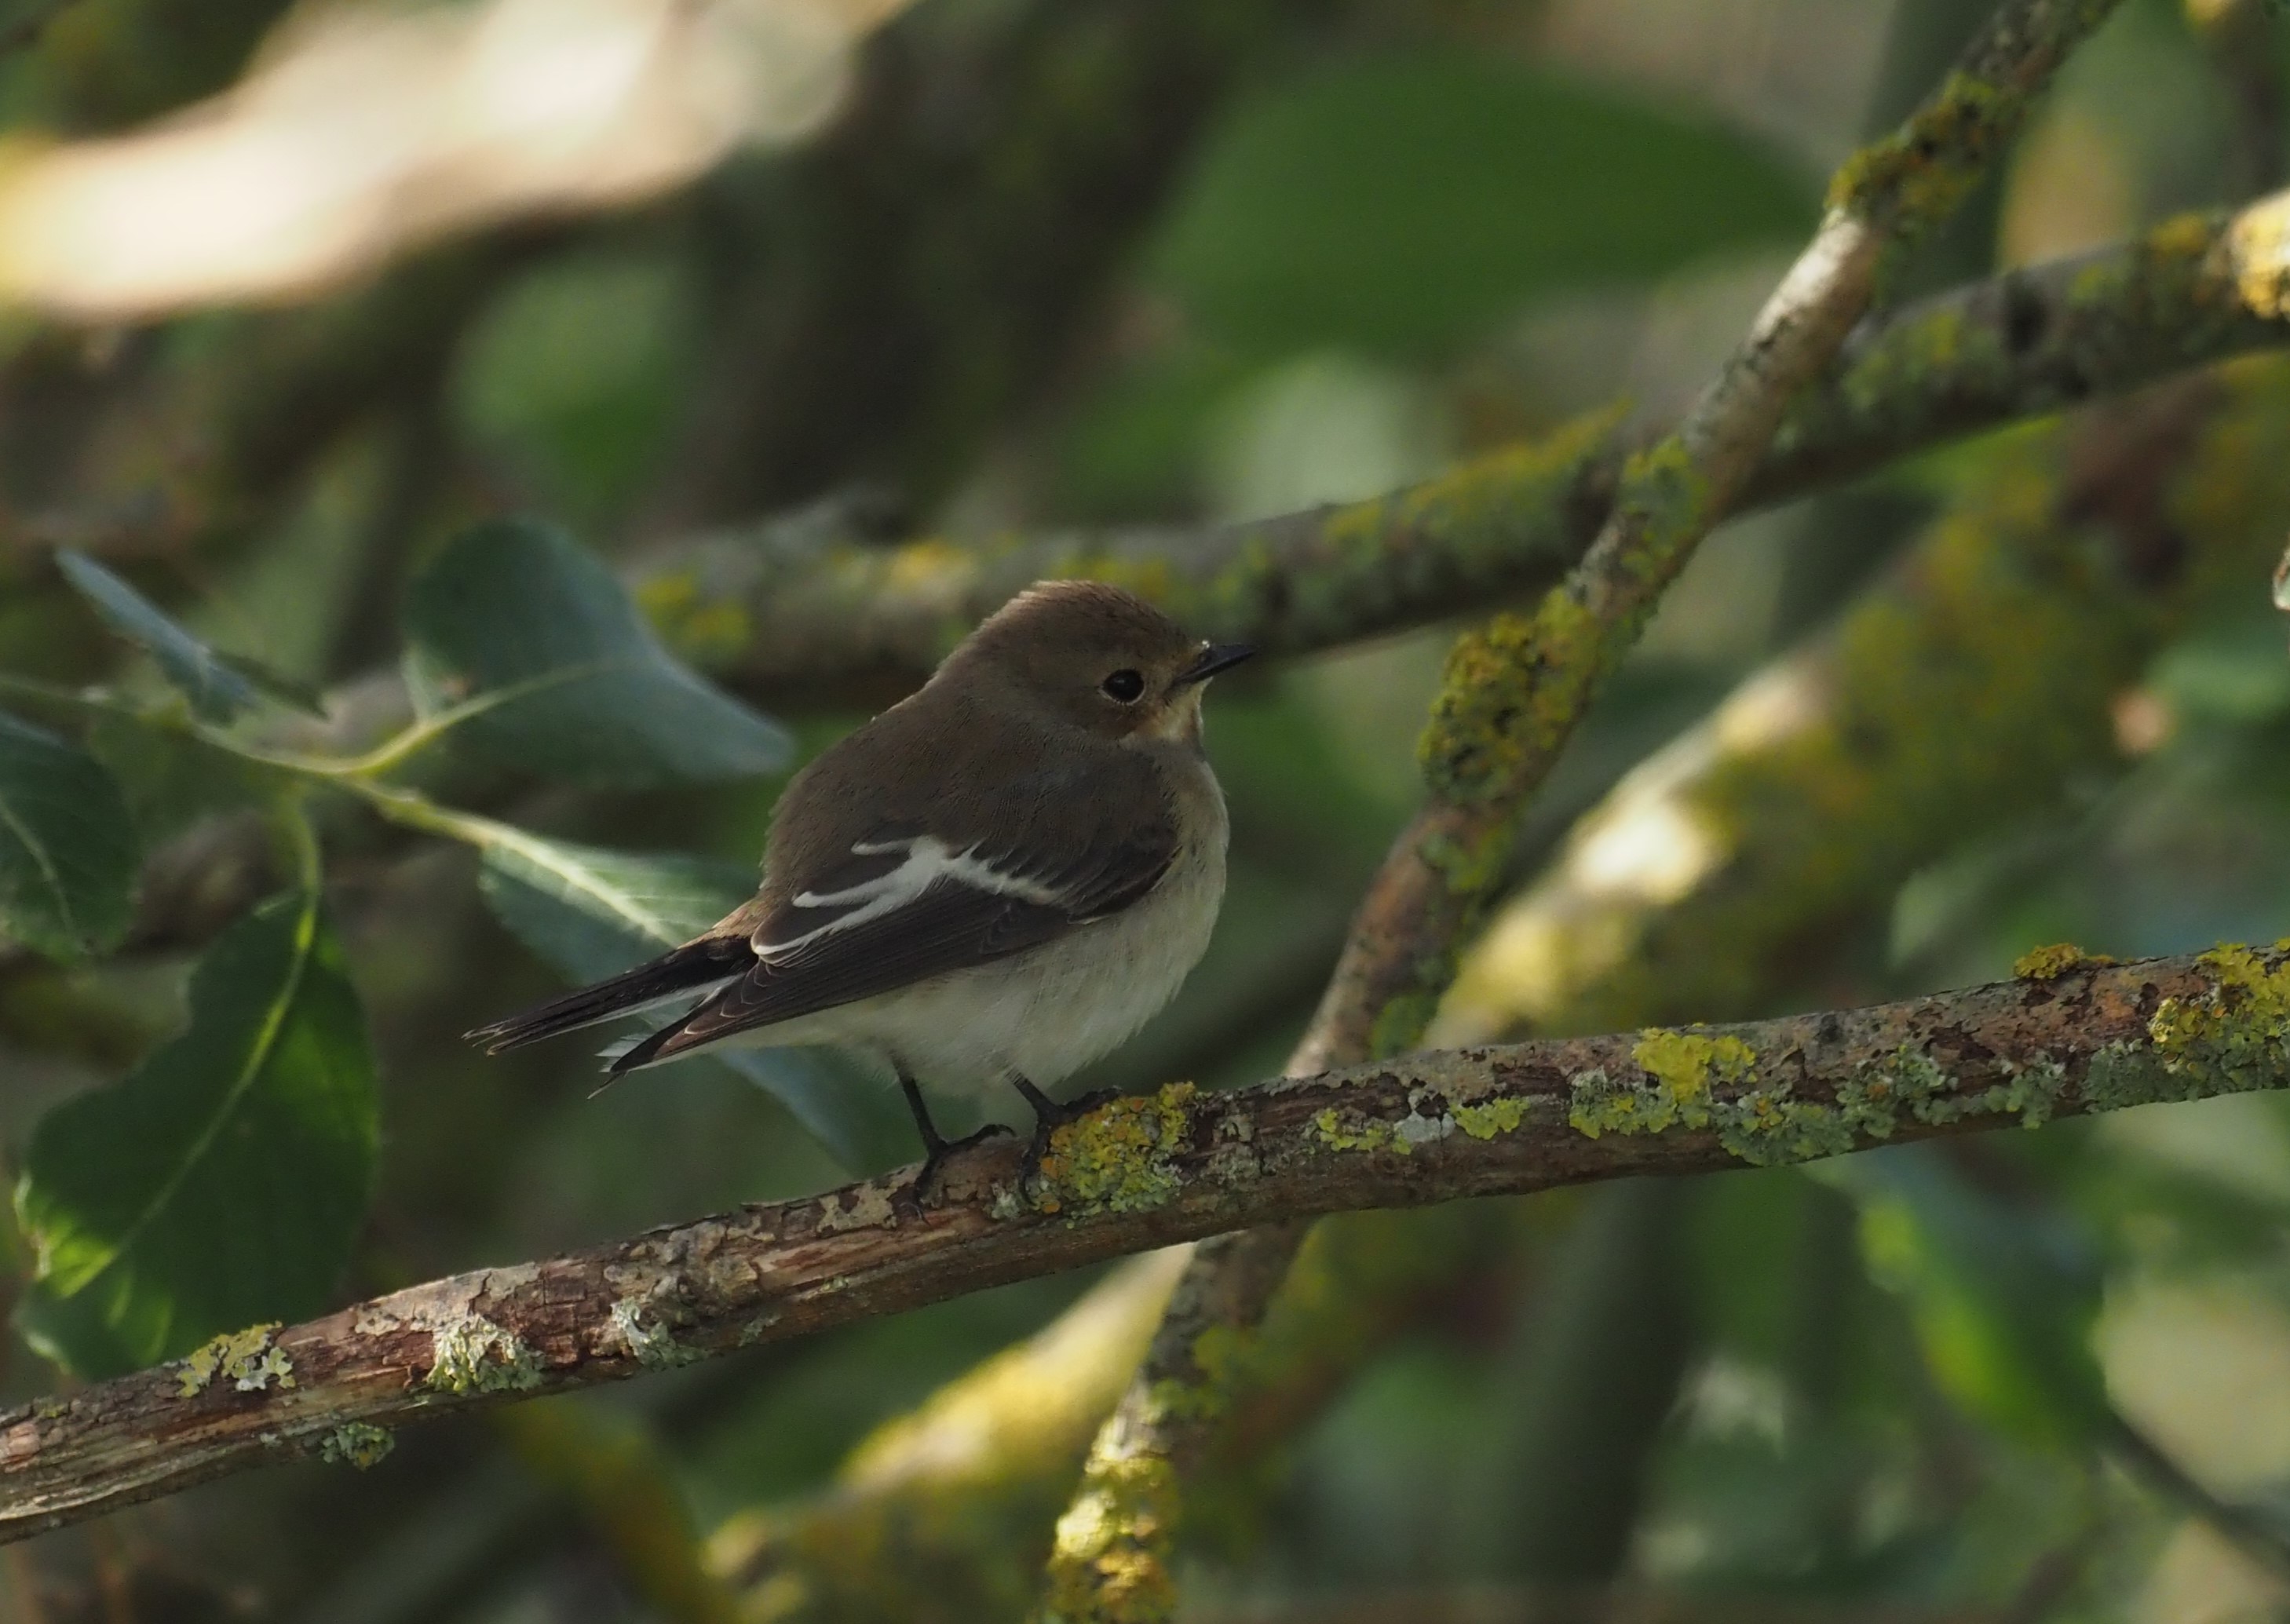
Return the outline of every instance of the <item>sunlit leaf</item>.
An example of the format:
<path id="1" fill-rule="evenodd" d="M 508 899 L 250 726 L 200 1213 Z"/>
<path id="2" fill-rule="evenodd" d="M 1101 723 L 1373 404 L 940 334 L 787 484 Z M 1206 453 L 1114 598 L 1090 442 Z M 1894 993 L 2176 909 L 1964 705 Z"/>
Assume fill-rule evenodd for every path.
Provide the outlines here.
<path id="1" fill-rule="evenodd" d="M 196 714 L 212 723 L 227 723 L 258 701 L 258 684 L 110 571 L 84 554 L 65 548 L 56 555 L 60 571 L 116 632 L 149 653 L 164 678 L 188 700 Z"/>
<path id="2" fill-rule="evenodd" d="M 73 745 L 0 714 L 0 931 L 49 957 L 69 961 L 116 947 L 129 925 L 140 852 L 120 787 L 98 762 Z"/>
<path id="3" fill-rule="evenodd" d="M 1651 280 L 1717 251 L 1801 238 L 1818 205 L 1813 178 L 1736 132 L 1681 116 L 1650 101 L 1491 57 L 1441 53 L 1377 58 L 1328 68 L 1241 103 L 1211 138 L 1149 260 L 1149 272 L 1219 338 L 1264 351 L 1340 344 L 1411 353 L 1448 348 L 1542 294 Z"/>
<path id="4" fill-rule="evenodd" d="M 613 974 L 696 936 L 749 898 L 755 887 L 754 872 L 739 865 L 684 854 L 629 852 L 540 839 L 520 833 L 484 849 L 479 887 L 496 917 L 540 957 L 571 980 L 585 983 Z M 699 1059 L 717 1060 L 772 1094 L 847 1169 L 879 1165 L 885 1142 L 903 1143 L 885 1133 L 879 1091 L 854 1089 L 848 1075 L 800 1051 L 723 1049 Z"/>
<path id="5" fill-rule="evenodd" d="M 788 737 L 776 724 L 710 685 L 676 660 L 658 641 L 609 570 L 561 533 L 532 522 L 500 521 L 478 525 L 451 542 L 413 583 L 406 605 L 407 674 L 417 708 L 426 719 L 454 713 L 453 737 L 527 771 L 597 784 L 722 780 L 765 774 L 783 765 L 789 753 Z"/>
<path id="6" fill-rule="evenodd" d="M 65 1101 L 37 1124 L 16 1196 L 18 1222 L 37 1252 L 36 1276 L 18 1312 L 26 1332 L 46 1355 L 91 1378 L 137 1368 L 260 1321 L 300 1318 L 324 1308 L 360 1225 L 373 1178 L 380 1137 L 374 1074 L 364 1017 L 338 948 L 312 900 L 293 895 L 268 903 L 219 936 L 190 980 L 190 1025 L 122 1080 Z"/>

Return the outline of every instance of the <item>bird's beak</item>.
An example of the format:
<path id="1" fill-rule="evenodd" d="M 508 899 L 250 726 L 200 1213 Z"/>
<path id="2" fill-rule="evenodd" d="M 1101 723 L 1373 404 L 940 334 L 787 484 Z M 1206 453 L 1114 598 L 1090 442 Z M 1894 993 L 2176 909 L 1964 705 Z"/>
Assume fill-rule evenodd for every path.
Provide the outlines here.
<path id="1" fill-rule="evenodd" d="M 1174 680 L 1178 687 L 1201 683 L 1253 657 L 1256 652 L 1253 646 L 1240 644 L 1205 644 L 1193 660 L 1178 673 Z"/>

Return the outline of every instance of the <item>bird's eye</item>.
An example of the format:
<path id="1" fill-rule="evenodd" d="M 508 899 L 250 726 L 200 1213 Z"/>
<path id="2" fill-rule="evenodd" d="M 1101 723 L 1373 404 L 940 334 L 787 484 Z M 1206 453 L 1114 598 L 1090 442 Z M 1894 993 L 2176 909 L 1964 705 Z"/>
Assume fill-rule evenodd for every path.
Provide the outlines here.
<path id="1" fill-rule="evenodd" d="M 1124 705 L 1135 703 L 1144 692 L 1144 679 L 1140 672 L 1132 668 L 1122 668 L 1112 673 L 1101 684 L 1101 691 L 1110 698 Z"/>

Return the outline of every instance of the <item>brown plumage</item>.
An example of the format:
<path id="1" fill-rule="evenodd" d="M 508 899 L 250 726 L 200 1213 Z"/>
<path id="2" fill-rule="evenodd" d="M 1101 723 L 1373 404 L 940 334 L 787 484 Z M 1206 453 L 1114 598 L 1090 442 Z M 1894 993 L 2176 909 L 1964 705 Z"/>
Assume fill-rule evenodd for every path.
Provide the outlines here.
<path id="1" fill-rule="evenodd" d="M 757 896 L 700 938 L 647 964 L 470 1035 L 497 1052 L 683 995 L 705 992 L 698 1006 L 617 1056 L 615 1075 L 722 1042 L 838 1044 L 877 1053 L 898 1071 L 933 1151 L 942 1148 L 913 1088 L 916 1076 L 972 1089 L 1007 1078 L 1029 1096 L 1114 1045 L 1171 995 L 1204 946 L 1222 887 L 1222 799 L 1200 749 L 1198 696 L 1205 680 L 1247 653 L 1204 644 L 1133 594 L 1095 582 L 1039 585 L 1007 604 L 953 652 L 925 687 L 834 745 L 789 781 L 774 818 Z"/>

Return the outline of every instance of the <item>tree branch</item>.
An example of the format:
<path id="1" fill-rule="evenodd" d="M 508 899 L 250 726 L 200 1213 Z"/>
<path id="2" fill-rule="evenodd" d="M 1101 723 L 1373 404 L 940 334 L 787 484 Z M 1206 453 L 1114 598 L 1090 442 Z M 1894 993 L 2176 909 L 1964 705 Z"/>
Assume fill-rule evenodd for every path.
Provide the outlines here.
<path id="1" fill-rule="evenodd" d="M 1835 364 L 1792 404 L 1742 500 L 1743 508 L 1759 507 L 1867 473 L 1890 459 L 2017 420 L 2065 409 L 2222 359 L 2290 340 L 2290 193 L 2277 193 L 2233 213 L 2180 216 L 2126 244 L 2008 273 L 1933 297 L 1854 333 Z"/>
<path id="2" fill-rule="evenodd" d="M 2229 577 L 2256 578 L 2290 519 L 2290 471 L 2268 452 L 2290 407 L 2290 369 L 2266 364 L 2120 405 L 1986 465 L 1896 568 L 1854 603 L 1836 631 L 1754 675 L 1715 713 L 1614 788 L 1541 880 L 1504 909 L 1468 962 L 1431 1038 L 1442 1047 L 1501 1039 L 1519 1028 L 1572 1033 L 1693 1017 L 1728 1018 L 1804 981 L 1807 946 L 1882 898 L 1937 852 L 2014 824 L 2075 781 L 2115 766 L 2110 702 L 2139 675 L 2194 591 Z M 926 1596 L 959 1616 L 1017 1616 L 1008 1576 L 1037 1562 L 1053 1510 L 1029 1511 L 1070 1491 L 1087 1433 L 1116 1404 L 1102 1363 L 1030 1370 L 1025 1385 L 996 1381 L 998 1359 L 953 1383 L 888 1435 L 912 1444 L 903 1470 L 873 1446 L 837 1487 L 797 1506 L 741 1514 L 717 1546 L 769 1619 L 909 1619 Z M 1453 1279 L 1472 1249 L 1466 1230 L 1420 1212 L 1359 1212 L 1317 1224 L 1266 1320 L 1243 1392 L 1215 1444 L 1218 1460 L 1257 1458 L 1266 1436 L 1289 1436 L 1385 1332 L 1411 1322 L 1421 1293 Z M 1139 1284 L 1119 1271 L 1062 1317 L 1084 1323 L 1136 1299 Z M 1615 852 L 1646 846 L 1697 853 L 1693 869 L 1618 867 Z M 920 1419 L 943 1405 L 969 1418 L 967 1449 L 954 1451 Z M 1067 1451 L 1039 1446 L 1043 1412 L 1084 1427 Z M 1678 831 L 1684 845 L 1632 838 L 1647 828 Z M 1497 1209 L 1517 1217 L 1550 1212 L 1546 1200 Z"/>
<path id="3" fill-rule="evenodd" d="M 1939 854 L 2056 805 L 2065 785 L 2121 768 L 2111 711 L 2197 599 L 2225 580 L 2258 580 L 2290 517 L 2290 484 L 2271 448 L 2290 401 L 2290 373 L 2270 366 L 2228 380 L 2192 380 L 2000 457 L 1826 633 L 1753 675 L 1703 720 L 1643 763 L 1581 820 L 1554 862 L 1499 909 L 1469 956 L 1431 1034 L 1441 1044 L 1485 1040 L 1525 1029 L 1572 1031 L 1685 1017 L 1726 1018 L 1820 978 L 1805 968 L 1834 922 L 1856 916 Z"/>
<path id="4" fill-rule="evenodd" d="M 1093 573 L 1136 585 L 1204 630 L 1291 652 L 1313 649 L 1449 617 L 1555 581 L 1605 516 L 1625 452 L 1611 417 L 1600 417 L 1387 498 L 1237 526 L 1037 538 L 974 549 L 933 539 L 885 548 L 838 538 L 833 525 L 797 519 L 680 543 L 647 554 L 632 573 L 647 608 L 687 657 L 736 686 L 764 694 L 918 682 L 953 636 L 1035 579 Z M 1982 282 L 1918 304 L 1857 334 L 1834 371 L 1793 407 L 1744 498 L 1744 507 L 1789 500 L 1945 440 L 2139 386 L 2174 372 L 2290 342 L 2290 193 L 2230 215 L 2182 218 L 2129 244 Z M 258 847 L 239 841 L 228 856 L 235 884 L 220 879 L 203 846 L 168 846 L 146 873 L 132 942 L 198 941 L 261 895 L 270 882 Z M 402 681 L 390 670 L 342 686 L 328 697 L 335 724 L 297 747 L 341 749 L 383 737 L 411 719 Z M 0 975 L 25 960 L 21 948 L 0 942 Z"/>
<path id="5" fill-rule="evenodd" d="M 2115 967 L 2059 952 L 2030 965 L 2033 978 L 1845 1013 L 1431 1052 L 1211 1096 L 1181 1084 L 1107 1106 L 1057 1132 L 1036 1183 L 1019 1188 L 1020 1148 L 998 1141 L 965 1155 L 949 1172 L 945 1205 L 918 1209 L 903 1178 L 859 1184 L 801 1201 L 748 1208 L 567 1257 L 466 1274 L 397 1292 L 291 1329 L 255 1328 L 168 1364 L 0 1415 L 0 1540 L 21 1538 L 251 1467 L 310 1455 L 354 1459 L 378 1447 L 382 1426 L 613 1380 L 1189 1238 L 1339 1210 L 1413 1205 L 1640 1174 L 1676 1174 L 1806 1160 L 1884 1142 L 2290 1084 L 2290 949 L 2227 949 Z"/>
<path id="6" fill-rule="evenodd" d="M 1823 220 L 1713 381 L 1673 434 L 1625 462 L 1612 508 L 1581 560 L 1529 615 L 1502 612 L 1455 644 L 1419 749 L 1429 794 L 1371 883 L 1319 1007 L 1289 1066 L 1293 1074 L 1401 1052 L 1419 1042 L 1509 868 L 1523 810 L 1670 582 L 1750 486 L 1793 396 L 1827 370 L 1872 300 L 1886 256 L 1945 219 L 2010 139 L 2053 73 L 2118 0 L 2006 0 L 1947 79 L 1894 133 L 1857 152 L 1835 174 Z M 1248 1340 L 1293 1253 L 1301 1228 L 1285 1222 L 1197 1254 L 1127 1396 L 1095 1444 L 1073 1512 L 1060 1527 L 1037 1624 L 1159 1620 L 1174 1615 L 1165 1565 L 1179 1512 L 1177 1468 L 1197 1454 L 1229 1396 L 1229 1380 L 1198 1352 L 1212 1339 Z"/>
<path id="7" fill-rule="evenodd" d="M 1577 561 L 1608 516 L 1631 444 L 1613 413 L 1598 413 L 1529 445 L 1504 449 L 1389 496 L 1235 524 L 1059 532 L 971 544 L 935 536 L 884 547 L 819 523 L 755 524 L 664 546 L 637 562 L 635 575 L 648 610 L 681 652 L 728 684 L 763 697 L 900 690 L 922 679 L 958 635 L 1034 580 L 1081 574 L 1136 588 L 1205 635 L 1250 641 L 1271 652 L 1309 652 L 1485 609 L 1489 601 L 1543 591 Z M 2290 342 L 2290 193 L 2233 213 L 2181 217 L 2127 244 L 1993 278 L 1918 303 L 1865 327 L 1786 416 L 1737 503 L 1737 511 L 1791 500 L 1952 439 L 2136 388 L 2181 371 Z"/>
<path id="8" fill-rule="evenodd" d="M 1793 396 L 1829 366 L 1873 296 L 1885 253 L 1940 221 L 2016 128 L 2030 101 L 2071 49 L 2112 10 L 2112 0 L 2014 0 L 1999 12 L 1940 90 L 1894 134 L 1855 155 L 1838 172 L 1826 219 L 1712 384 L 1673 435 L 1629 461 L 1611 516 L 1575 570 L 1529 615 L 1502 614 L 1457 644 L 1420 749 L 1431 793 L 1369 891 L 1323 1004 L 1309 1062 L 1389 1052 L 1414 1041 L 1453 978 L 1455 961 L 1501 879 L 1520 807 L 1543 779 L 1597 692 L 1693 550 L 1748 488 Z"/>

